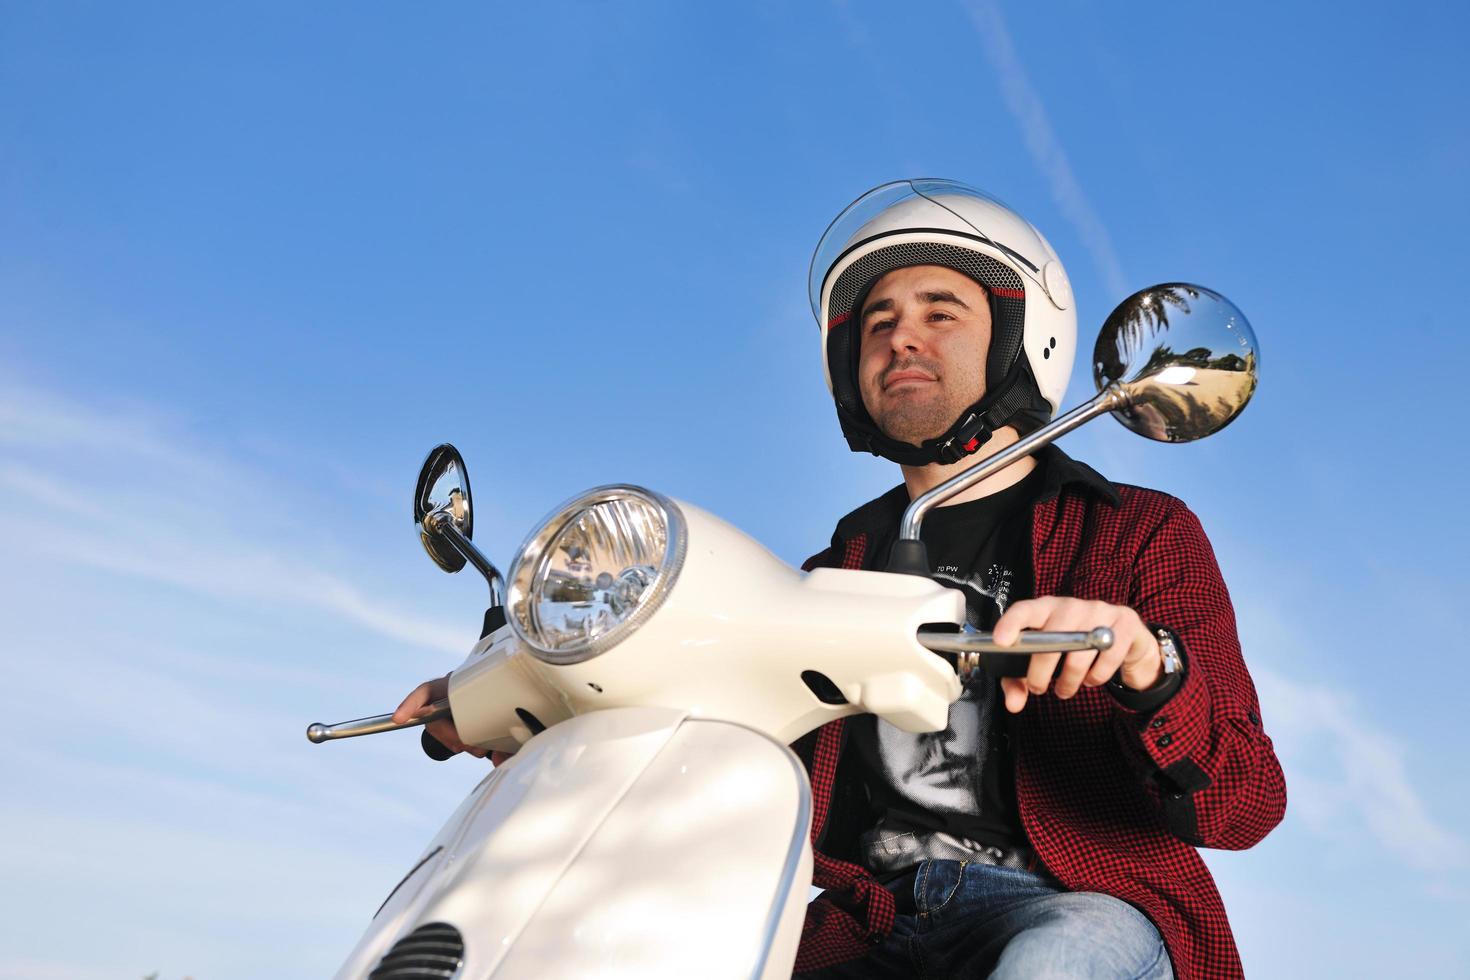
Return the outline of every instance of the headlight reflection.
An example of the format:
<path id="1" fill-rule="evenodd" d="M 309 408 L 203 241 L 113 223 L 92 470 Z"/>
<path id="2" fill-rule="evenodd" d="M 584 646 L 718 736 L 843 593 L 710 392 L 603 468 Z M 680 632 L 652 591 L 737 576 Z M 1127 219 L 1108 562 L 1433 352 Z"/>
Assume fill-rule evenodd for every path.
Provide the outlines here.
<path id="1" fill-rule="evenodd" d="M 681 567 L 685 549 L 684 522 L 676 506 L 664 497 L 640 488 L 623 486 L 596 489 L 562 507 L 526 542 L 516 559 L 511 572 L 510 619 L 513 629 L 542 658 L 555 663 L 576 663 L 601 653 L 625 637 L 659 606 Z"/>

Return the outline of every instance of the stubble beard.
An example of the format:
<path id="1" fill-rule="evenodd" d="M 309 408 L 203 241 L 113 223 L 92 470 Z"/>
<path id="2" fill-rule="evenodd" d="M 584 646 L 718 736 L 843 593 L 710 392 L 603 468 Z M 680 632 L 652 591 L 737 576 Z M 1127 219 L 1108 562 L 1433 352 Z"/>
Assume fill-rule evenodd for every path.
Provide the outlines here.
<path id="1" fill-rule="evenodd" d="M 878 428 L 891 439 L 917 447 L 944 434 L 955 422 L 963 411 L 980 396 L 964 401 L 956 390 L 965 387 L 968 379 L 947 377 L 936 363 L 919 358 L 891 365 L 876 380 L 882 402 L 876 412 L 869 405 L 869 412 Z M 901 391 L 897 396 L 889 397 L 882 390 L 883 381 L 893 373 L 911 368 L 926 370 L 940 379 L 931 386 L 927 385 L 915 390 Z"/>
<path id="2" fill-rule="evenodd" d="M 954 421 L 961 409 L 948 406 L 947 399 L 903 397 L 887 404 L 874 420 L 880 430 L 891 438 L 918 447 L 925 441 L 942 435 Z"/>

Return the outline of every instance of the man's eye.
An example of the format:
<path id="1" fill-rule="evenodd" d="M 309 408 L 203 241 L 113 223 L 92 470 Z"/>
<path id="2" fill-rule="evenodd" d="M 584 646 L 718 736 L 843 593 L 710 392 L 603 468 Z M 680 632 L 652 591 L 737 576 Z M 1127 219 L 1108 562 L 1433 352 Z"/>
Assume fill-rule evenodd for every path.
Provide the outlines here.
<path id="1" fill-rule="evenodd" d="M 880 330 L 891 329 L 896 322 L 891 319 L 874 322 L 870 325 L 869 330 L 870 334 L 879 332 Z"/>

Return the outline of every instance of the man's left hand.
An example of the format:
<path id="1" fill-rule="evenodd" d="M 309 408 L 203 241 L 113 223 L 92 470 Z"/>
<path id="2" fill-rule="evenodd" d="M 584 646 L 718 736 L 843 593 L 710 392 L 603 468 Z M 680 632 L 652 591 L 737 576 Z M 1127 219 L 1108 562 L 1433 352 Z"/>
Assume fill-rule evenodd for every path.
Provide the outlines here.
<path id="1" fill-rule="evenodd" d="M 1106 651 L 1083 650 L 1066 653 L 1033 653 L 1026 676 L 1000 679 L 1006 707 L 1011 713 L 1021 712 L 1030 694 L 1041 695 L 1051 686 L 1058 661 L 1065 655 L 1065 664 L 1055 681 L 1054 695 L 1062 699 L 1072 698 L 1082 686 L 1093 687 L 1104 684 L 1121 670 L 1121 682 L 1131 689 L 1142 691 L 1153 687 L 1163 676 L 1163 661 L 1157 640 L 1133 609 L 1096 601 L 1052 596 L 1013 602 L 993 629 L 995 642 L 1007 646 L 1015 643 L 1023 629 L 1085 632 L 1101 625 L 1113 630 L 1114 644 Z"/>

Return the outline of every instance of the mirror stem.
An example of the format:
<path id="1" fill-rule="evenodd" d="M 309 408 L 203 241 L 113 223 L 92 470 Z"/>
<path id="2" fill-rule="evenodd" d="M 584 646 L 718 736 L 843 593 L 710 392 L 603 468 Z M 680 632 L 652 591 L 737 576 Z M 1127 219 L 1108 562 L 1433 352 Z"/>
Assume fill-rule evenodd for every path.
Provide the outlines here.
<path id="1" fill-rule="evenodd" d="M 895 543 L 887 571 L 929 576 L 929 569 L 920 533 L 923 519 L 933 507 L 991 476 L 1020 459 L 1033 453 L 1097 416 L 1127 407 L 1129 399 L 1123 387 L 1115 382 L 1101 391 L 1092 399 L 1026 436 L 1000 452 L 988 458 L 914 499 L 905 510 L 900 527 L 900 540 Z"/>
<path id="2" fill-rule="evenodd" d="M 486 578 L 490 591 L 490 603 L 492 607 L 503 606 L 505 601 L 505 583 L 502 575 L 489 559 L 460 531 L 447 511 L 438 510 L 425 517 L 425 524 L 431 531 L 444 537 L 465 560 L 476 568 Z"/>

